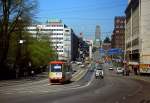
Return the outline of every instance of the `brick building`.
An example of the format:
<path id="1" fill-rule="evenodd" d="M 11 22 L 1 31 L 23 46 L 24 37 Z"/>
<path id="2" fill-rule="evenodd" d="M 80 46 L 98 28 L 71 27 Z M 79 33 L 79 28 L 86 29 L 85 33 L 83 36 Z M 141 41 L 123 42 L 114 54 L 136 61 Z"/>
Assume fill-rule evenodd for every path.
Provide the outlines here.
<path id="1" fill-rule="evenodd" d="M 120 48 L 124 50 L 125 46 L 125 16 L 116 16 L 114 20 L 114 28 L 112 36 L 112 41 L 111 39 L 112 43 L 111 41 L 112 48 Z"/>

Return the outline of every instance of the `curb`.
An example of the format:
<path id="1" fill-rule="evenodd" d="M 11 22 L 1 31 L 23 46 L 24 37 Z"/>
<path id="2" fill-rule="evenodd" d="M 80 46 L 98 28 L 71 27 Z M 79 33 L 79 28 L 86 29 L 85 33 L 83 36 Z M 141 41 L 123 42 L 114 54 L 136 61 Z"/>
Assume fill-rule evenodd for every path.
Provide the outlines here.
<path id="1" fill-rule="evenodd" d="M 150 78 L 149 76 L 149 80 L 147 80 L 139 76 L 135 76 L 131 77 L 132 79 L 139 80 L 150 83 Z"/>

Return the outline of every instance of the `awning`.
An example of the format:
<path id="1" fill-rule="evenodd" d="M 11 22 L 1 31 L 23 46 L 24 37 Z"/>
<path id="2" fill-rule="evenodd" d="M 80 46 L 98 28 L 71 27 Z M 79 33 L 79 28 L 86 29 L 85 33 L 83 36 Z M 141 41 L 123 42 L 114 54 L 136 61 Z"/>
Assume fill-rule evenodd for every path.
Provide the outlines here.
<path id="1" fill-rule="evenodd" d="M 128 62 L 129 65 L 139 65 L 139 63 L 137 62 Z"/>

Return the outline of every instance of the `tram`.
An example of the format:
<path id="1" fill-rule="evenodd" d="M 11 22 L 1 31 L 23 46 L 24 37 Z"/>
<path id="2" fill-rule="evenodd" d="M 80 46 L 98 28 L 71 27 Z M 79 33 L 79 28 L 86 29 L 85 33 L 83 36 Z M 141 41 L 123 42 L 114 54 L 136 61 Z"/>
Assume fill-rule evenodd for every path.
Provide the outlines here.
<path id="1" fill-rule="evenodd" d="M 67 82 L 71 81 L 72 75 L 72 69 L 70 65 L 70 63 L 63 61 L 51 61 L 49 64 L 49 79 L 50 83 L 56 82 L 61 83 L 65 83 L 63 82 L 69 81 Z"/>

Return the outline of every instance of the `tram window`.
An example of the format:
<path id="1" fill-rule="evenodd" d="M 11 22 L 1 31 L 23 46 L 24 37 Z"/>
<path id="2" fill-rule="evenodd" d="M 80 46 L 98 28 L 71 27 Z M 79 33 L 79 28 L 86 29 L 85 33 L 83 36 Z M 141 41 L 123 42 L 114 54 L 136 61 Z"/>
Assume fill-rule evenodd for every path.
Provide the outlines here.
<path id="1" fill-rule="evenodd" d="M 65 63 L 64 68 L 64 72 L 68 72 L 68 67 Z"/>
<path id="2" fill-rule="evenodd" d="M 51 67 L 51 72 L 62 72 L 62 65 L 60 64 L 52 64 Z"/>

